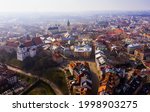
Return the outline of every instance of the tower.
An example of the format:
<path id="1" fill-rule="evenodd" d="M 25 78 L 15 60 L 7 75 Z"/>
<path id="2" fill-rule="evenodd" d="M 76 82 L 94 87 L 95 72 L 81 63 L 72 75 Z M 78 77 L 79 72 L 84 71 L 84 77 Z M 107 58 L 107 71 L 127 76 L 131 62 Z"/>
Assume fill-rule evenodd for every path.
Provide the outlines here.
<path id="1" fill-rule="evenodd" d="M 71 30 L 70 21 L 68 19 L 67 24 L 67 31 L 70 35 Z"/>
<path id="2" fill-rule="evenodd" d="M 70 21 L 68 19 L 67 24 L 67 26 L 70 27 Z"/>
<path id="3" fill-rule="evenodd" d="M 36 46 L 32 46 L 29 50 L 30 57 L 34 57 L 36 54 Z"/>
<path id="4" fill-rule="evenodd" d="M 22 44 L 20 44 L 17 49 L 17 58 L 18 60 L 23 61 L 28 55 L 27 48 Z"/>

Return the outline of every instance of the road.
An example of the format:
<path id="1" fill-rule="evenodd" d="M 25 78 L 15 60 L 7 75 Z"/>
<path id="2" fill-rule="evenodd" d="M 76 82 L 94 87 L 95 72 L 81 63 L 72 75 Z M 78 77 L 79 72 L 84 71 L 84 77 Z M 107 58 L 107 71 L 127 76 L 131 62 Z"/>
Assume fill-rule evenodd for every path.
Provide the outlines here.
<path id="1" fill-rule="evenodd" d="M 39 79 L 46 83 L 53 89 L 57 96 L 58 95 L 63 95 L 62 91 L 59 89 L 57 85 L 56 85 L 51 81 L 45 78 L 34 75 L 30 73 L 28 73 L 18 68 L 17 68 L 7 65 L 7 67 L 8 69 L 18 73 L 20 73 L 26 76 Z"/>
<path id="2" fill-rule="evenodd" d="M 88 61 L 89 65 L 92 75 L 92 84 L 93 82 L 92 87 L 92 93 L 93 95 L 97 95 L 99 84 L 101 78 L 101 74 L 100 73 L 97 69 L 96 64 L 95 62 L 89 62 Z"/>

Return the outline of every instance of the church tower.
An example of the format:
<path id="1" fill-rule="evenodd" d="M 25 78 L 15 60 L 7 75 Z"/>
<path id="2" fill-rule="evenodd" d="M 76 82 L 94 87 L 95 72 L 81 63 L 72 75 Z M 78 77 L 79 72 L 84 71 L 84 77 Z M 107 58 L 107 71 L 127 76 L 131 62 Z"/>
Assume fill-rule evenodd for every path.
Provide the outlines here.
<path id="1" fill-rule="evenodd" d="M 17 59 L 21 61 L 23 61 L 28 55 L 27 48 L 23 45 L 25 44 L 20 44 L 17 49 Z"/>
<path id="2" fill-rule="evenodd" d="M 71 29 L 70 22 L 68 19 L 67 24 L 67 31 L 70 35 L 71 32 Z"/>

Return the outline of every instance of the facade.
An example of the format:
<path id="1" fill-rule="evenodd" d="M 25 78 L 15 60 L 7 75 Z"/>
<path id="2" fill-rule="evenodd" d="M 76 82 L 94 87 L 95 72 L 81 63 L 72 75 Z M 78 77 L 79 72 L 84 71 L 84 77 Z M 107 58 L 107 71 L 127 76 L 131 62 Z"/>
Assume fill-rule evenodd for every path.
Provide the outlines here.
<path id="1" fill-rule="evenodd" d="M 150 61 L 150 48 L 145 48 L 143 49 L 135 50 L 134 54 L 136 58 L 137 58 L 141 60 Z"/>
<path id="2" fill-rule="evenodd" d="M 67 47 L 61 46 L 61 52 L 64 56 L 69 57 L 70 57 L 74 54 L 73 53 L 69 47 Z"/>
<path id="3" fill-rule="evenodd" d="M 17 49 L 17 59 L 21 61 L 22 61 L 27 57 L 34 57 L 35 56 L 37 52 L 37 48 L 43 45 L 43 43 L 41 39 L 39 38 L 41 37 L 37 37 L 35 38 L 34 38 L 31 40 L 25 42 L 19 45 Z"/>
<path id="4" fill-rule="evenodd" d="M 88 46 L 90 45 L 86 45 L 84 46 L 75 46 L 74 49 L 74 56 L 77 58 L 81 58 L 79 57 L 86 58 L 90 58 L 92 51 L 92 47 Z"/>
<path id="5" fill-rule="evenodd" d="M 115 87 L 117 87 L 117 84 L 118 86 L 120 79 L 119 81 L 119 77 L 115 74 L 110 72 L 107 72 L 105 75 L 104 79 L 100 82 L 100 85 L 98 89 L 98 95 L 106 95 L 104 94 L 112 95 L 114 92 Z"/>
<path id="6" fill-rule="evenodd" d="M 7 69 L 7 67 L 3 65 L 0 65 L 0 94 L 4 92 L 5 91 L 6 91 L 16 84 L 18 82 L 18 78 L 16 74 L 13 72 Z"/>
<path id="7" fill-rule="evenodd" d="M 22 61 L 27 57 L 34 57 L 36 54 L 36 46 L 33 46 L 30 48 L 25 47 L 23 44 L 21 44 L 18 46 L 17 53 L 17 59 L 21 61 Z"/>
<path id="8" fill-rule="evenodd" d="M 84 95 L 89 94 L 90 90 L 91 92 L 92 86 L 91 73 L 87 63 L 80 63 L 76 62 L 78 63 L 70 63 L 69 68 L 69 70 L 72 76 L 74 76 L 74 80 L 75 79 L 71 85 L 71 87 L 74 95 L 75 94 L 80 95 Z"/>
<path id="9" fill-rule="evenodd" d="M 137 49 L 141 49 L 143 47 L 139 44 L 131 44 L 127 46 L 127 52 L 130 54 L 134 54 L 134 51 Z"/>
<path id="10" fill-rule="evenodd" d="M 106 60 L 105 51 L 107 51 L 107 49 L 106 45 L 105 45 L 101 43 L 97 43 L 97 45 L 95 47 L 95 60 L 97 67 L 98 70 L 101 70 L 101 68 L 105 67 L 107 63 Z"/>
<path id="11" fill-rule="evenodd" d="M 54 34 L 59 32 L 59 27 L 55 26 L 53 27 L 49 27 L 48 30 L 48 34 Z"/>

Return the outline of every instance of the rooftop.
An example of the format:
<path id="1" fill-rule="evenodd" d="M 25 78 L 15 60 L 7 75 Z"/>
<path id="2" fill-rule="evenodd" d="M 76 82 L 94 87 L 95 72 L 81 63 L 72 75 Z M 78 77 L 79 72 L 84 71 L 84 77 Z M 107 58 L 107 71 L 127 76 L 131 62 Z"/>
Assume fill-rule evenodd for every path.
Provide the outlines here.
<path id="1" fill-rule="evenodd" d="M 92 50 L 93 49 L 89 46 L 88 45 L 84 46 L 76 46 L 75 45 L 74 52 L 91 52 Z"/>

